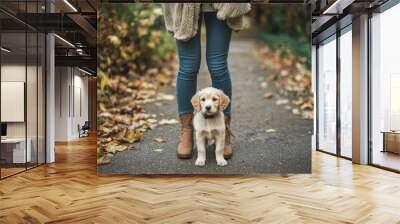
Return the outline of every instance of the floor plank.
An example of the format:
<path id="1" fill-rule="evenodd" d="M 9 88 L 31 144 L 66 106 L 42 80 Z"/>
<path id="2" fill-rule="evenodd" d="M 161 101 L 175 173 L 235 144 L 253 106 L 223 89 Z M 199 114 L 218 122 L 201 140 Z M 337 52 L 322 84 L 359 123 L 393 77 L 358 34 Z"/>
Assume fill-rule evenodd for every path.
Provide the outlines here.
<path id="1" fill-rule="evenodd" d="M 307 175 L 230 176 L 138 176 L 127 176 L 97 175 L 95 163 L 96 151 L 96 139 L 91 137 L 66 144 L 56 144 L 56 163 L 40 167 L 0 181 L 0 223 L 180 223 L 400 223 L 400 175 L 369 166 L 353 165 L 350 161 L 313 151 L 313 174 Z"/>

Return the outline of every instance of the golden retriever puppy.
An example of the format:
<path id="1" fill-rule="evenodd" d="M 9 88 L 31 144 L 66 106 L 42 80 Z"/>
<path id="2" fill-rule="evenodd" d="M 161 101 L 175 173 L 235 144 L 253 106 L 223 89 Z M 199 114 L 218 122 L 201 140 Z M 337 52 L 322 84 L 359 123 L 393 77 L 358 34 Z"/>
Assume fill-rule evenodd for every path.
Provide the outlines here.
<path id="1" fill-rule="evenodd" d="M 195 112 L 193 120 L 193 124 L 195 132 L 198 155 L 195 164 L 197 166 L 204 166 L 206 159 L 206 144 L 215 141 L 216 148 L 215 149 L 216 159 L 217 165 L 222 166 L 227 165 L 227 161 L 224 158 L 223 154 L 225 139 L 225 124 L 223 111 L 228 105 L 230 101 L 229 97 L 220 90 L 212 87 L 208 87 L 199 91 L 192 97 L 191 102 L 194 108 Z"/>

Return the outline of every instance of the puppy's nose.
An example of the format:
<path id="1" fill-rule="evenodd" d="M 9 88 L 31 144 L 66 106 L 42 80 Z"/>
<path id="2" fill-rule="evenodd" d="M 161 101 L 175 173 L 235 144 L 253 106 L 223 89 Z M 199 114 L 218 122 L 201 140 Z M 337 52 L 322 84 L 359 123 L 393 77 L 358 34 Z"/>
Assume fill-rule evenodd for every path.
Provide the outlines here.
<path id="1" fill-rule="evenodd" d="M 208 112 L 211 108 L 211 106 L 206 106 L 205 108 Z"/>

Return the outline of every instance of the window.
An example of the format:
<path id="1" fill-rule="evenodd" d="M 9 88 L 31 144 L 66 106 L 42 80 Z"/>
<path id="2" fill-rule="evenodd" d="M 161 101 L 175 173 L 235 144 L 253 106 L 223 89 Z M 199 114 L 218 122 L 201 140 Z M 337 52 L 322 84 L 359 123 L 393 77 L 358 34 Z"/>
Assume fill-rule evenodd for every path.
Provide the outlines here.
<path id="1" fill-rule="evenodd" d="M 340 145 L 340 154 L 345 157 L 352 158 L 352 38 L 351 25 L 343 30 L 340 39 Z"/>
<path id="2" fill-rule="evenodd" d="M 0 66 L 0 89 L 1 91 L 0 104 L 2 136 L 0 147 L 0 178 L 4 178 L 11 175 L 18 173 L 45 163 L 45 60 L 46 56 L 45 49 L 45 34 L 19 20 L 15 19 L 11 14 L 0 12 L 0 16 L 4 21 L 0 25 L 0 45 L 1 49 Z M 6 6 L 14 10 L 21 15 L 25 13 L 39 13 L 43 11 L 44 1 L 36 1 L 32 2 L 20 1 L 9 1 L 0 3 L 0 7 Z"/>
<path id="3" fill-rule="evenodd" d="M 371 109 L 370 113 L 371 125 L 371 138 L 372 142 L 371 155 L 371 161 L 373 164 L 397 170 L 400 170 L 400 76 L 400 64 L 398 60 L 398 52 L 400 52 L 400 31 L 397 27 L 400 20 L 400 5 L 397 5 L 379 14 L 375 14 L 371 19 L 371 99 Z"/>
<path id="4" fill-rule="evenodd" d="M 336 83 L 336 78 L 337 74 L 336 69 L 336 36 L 333 36 L 319 46 L 318 51 L 318 124 L 318 149 L 324 151 L 332 153 L 336 153 Z"/>

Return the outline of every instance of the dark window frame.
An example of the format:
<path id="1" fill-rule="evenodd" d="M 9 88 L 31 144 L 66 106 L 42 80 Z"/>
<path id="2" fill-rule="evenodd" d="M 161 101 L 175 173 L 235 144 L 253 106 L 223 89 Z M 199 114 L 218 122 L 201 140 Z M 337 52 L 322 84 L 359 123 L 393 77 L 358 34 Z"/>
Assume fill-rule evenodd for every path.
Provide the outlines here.
<path id="1" fill-rule="evenodd" d="M 38 167 L 47 163 L 47 33 L 36 29 L 32 27 L 25 23 L 24 29 L 21 33 L 25 34 L 25 78 L 24 97 L 25 95 L 24 104 L 25 134 L 25 167 L 23 170 L 4 176 L 3 175 L 1 165 L 0 168 L 0 181 L 5 179 L 34 168 Z M 27 142 L 28 136 L 27 129 L 28 125 L 27 114 L 27 78 L 28 72 L 27 68 L 28 64 L 28 33 L 35 35 L 36 33 L 36 123 L 36 139 L 37 143 L 36 148 L 36 159 L 35 163 L 29 162 L 29 167 L 27 160 L 27 149 L 28 145 Z M 40 163 L 39 160 L 39 93 L 39 67 L 39 36 L 43 36 L 40 39 L 42 42 L 44 50 L 41 49 L 42 56 L 42 60 L 44 60 L 44 64 L 42 70 L 42 81 L 44 85 L 43 99 L 42 104 L 44 116 L 41 118 L 45 119 L 40 121 L 44 123 L 44 132 L 43 141 L 44 143 L 42 151 L 45 155 L 41 155 L 44 162 Z M 38 0 L 28 1 L 32 2 L 36 3 L 36 11 L 39 12 L 39 3 L 45 1 Z M 2 53 L 0 53 L 0 83 L 1 81 Z M 0 46 L 2 46 L 2 34 L 8 32 L 4 32 L 0 30 Z M 27 12 L 27 3 L 29 2 L 26 0 L 20 2 L 25 3 L 25 12 Z M 1 155 L 2 148 L 0 143 L 0 159 Z M 1 91 L 0 92 L 0 102 L 1 100 Z M 1 122 L 1 114 L 0 116 L 0 124 Z M 1 103 L 0 105 L 0 112 L 1 110 Z M 46 11 L 47 13 L 47 6 Z M 1 84 L 0 89 L 1 90 Z"/>
<path id="2" fill-rule="evenodd" d="M 368 84 L 367 89 L 368 87 L 367 105 L 368 109 L 367 114 L 368 123 L 367 128 L 368 135 L 367 139 L 368 143 L 368 155 L 367 159 L 368 165 L 396 173 L 400 173 L 400 170 L 399 170 L 379 164 L 373 162 L 373 156 L 372 123 L 372 96 L 373 92 L 372 83 L 372 21 L 374 12 L 379 14 L 383 13 L 388 10 L 397 5 L 400 4 L 400 0 L 389 0 L 380 6 L 372 10 L 368 10 L 368 14 L 367 46 L 368 46 L 367 61 L 368 66 L 367 73 L 367 80 Z"/>
<path id="3" fill-rule="evenodd" d="M 383 4 L 378 7 L 372 9 L 366 10 L 368 17 L 367 44 L 368 48 L 367 59 L 367 80 L 368 84 L 367 97 L 368 108 L 367 115 L 368 119 L 367 126 L 368 135 L 367 139 L 368 143 L 368 147 L 367 154 L 368 154 L 367 163 L 368 165 L 400 174 L 400 170 L 399 170 L 373 163 L 372 120 L 372 87 L 371 83 L 372 75 L 372 63 L 371 59 L 372 55 L 372 36 L 371 21 L 373 13 L 382 13 L 398 4 L 400 4 L 400 0 L 388 0 Z M 336 130 L 337 138 L 336 144 L 337 146 L 336 154 L 324 150 L 319 148 L 319 129 L 318 125 L 319 119 L 319 107 L 318 103 L 319 99 L 319 70 L 318 59 L 319 61 L 318 49 L 320 44 L 330 38 L 336 34 L 333 34 L 320 41 L 315 44 L 316 48 L 316 78 L 315 76 L 316 84 L 316 125 L 316 151 L 322 152 L 331 155 L 349 160 L 353 159 L 342 155 L 341 154 L 341 149 L 339 144 L 338 137 L 341 138 L 338 134 L 338 130 Z M 341 130 L 340 123 L 340 118 L 338 118 L 339 113 L 338 112 L 338 104 L 340 108 L 340 92 L 336 92 L 337 102 L 336 108 L 337 114 L 337 127 L 339 127 L 339 134 Z M 340 36 L 346 32 L 337 35 L 338 31 L 337 30 L 335 41 L 336 39 L 337 49 L 340 44 Z M 340 70 L 336 70 L 337 74 L 339 74 L 339 79 L 336 80 L 336 85 L 340 85 Z M 336 28 L 339 32 L 345 30 L 349 26 L 353 24 L 351 23 L 340 29 Z M 340 58 L 339 51 L 336 52 L 338 58 L 340 63 Z M 337 69 L 338 67 L 338 61 L 337 63 Z M 340 87 L 336 89 L 340 89 Z"/>
<path id="4" fill-rule="evenodd" d="M 341 74 L 340 59 L 341 61 L 340 54 L 340 37 L 348 32 L 352 32 L 351 25 L 352 27 L 352 22 L 343 27 L 339 27 L 339 26 L 335 24 L 336 28 L 336 32 L 327 37 L 316 44 L 316 89 L 316 147 L 316 151 L 322 152 L 331 155 L 348 160 L 352 161 L 352 158 L 342 155 L 341 151 L 341 129 L 340 106 L 341 101 L 340 92 L 340 82 Z M 319 145 L 319 102 L 319 78 L 320 74 L 319 65 L 319 52 L 318 50 L 321 44 L 330 42 L 331 41 L 336 41 L 336 102 L 336 149 L 335 153 L 330 152 L 320 148 Z M 343 19 L 349 19 L 345 17 L 344 17 Z"/>

